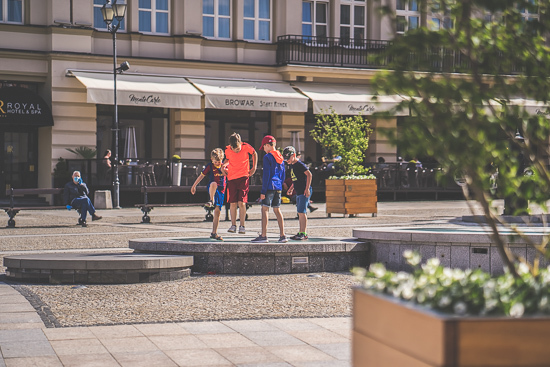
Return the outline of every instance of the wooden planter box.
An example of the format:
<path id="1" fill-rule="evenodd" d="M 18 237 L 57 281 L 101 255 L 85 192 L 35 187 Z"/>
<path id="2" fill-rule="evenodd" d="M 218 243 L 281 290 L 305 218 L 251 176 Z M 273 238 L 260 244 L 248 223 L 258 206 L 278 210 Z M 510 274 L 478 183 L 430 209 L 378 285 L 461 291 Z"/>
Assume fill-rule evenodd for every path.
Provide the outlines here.
<path id="1" fill-rule="evenodd" d="M 334 213 L 353 215 L 364 213 L 372 213 L 373 218 L 377 213 L 377 187 L 376 180 L 365 179 L 357 180 L 330 180 L 325 180 L 326 189 L 325 193 L 326 197 L 326 212 L 329 217 Z"/>
<path id="2" fill-rule="evenodd" d="M 353 318 L 352 355 L 354 367 L 370 366 L 389 366 L 426 367 L 430 366 L 469 367 L 541 367 L 550 365 L 550 317 L 511 318 L 495 317 L 458 317 L 445 315 L 410 304 L 388 296 L 373 294 L 360 289 L 353 289 Z"/>

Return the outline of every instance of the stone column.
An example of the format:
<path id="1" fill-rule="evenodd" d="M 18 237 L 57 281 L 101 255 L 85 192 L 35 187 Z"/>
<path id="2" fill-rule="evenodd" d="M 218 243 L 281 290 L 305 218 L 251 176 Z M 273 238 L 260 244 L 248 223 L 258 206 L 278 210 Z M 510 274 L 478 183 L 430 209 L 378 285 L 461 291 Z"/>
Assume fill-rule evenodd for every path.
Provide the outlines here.
<path id="1" fill-rule="evenodd" d="M 373 132 L 370 136 L 369 142 L 369 146 L 366 157 L 369 162 L 376 162 L 378 157 L 383 156 L 387 163 L 396 161 L 397 148 L 389 142 L 387 138 L 379 132 L 379 128 L 384 128 L 397 129 L 397 118 L 383 119 L 377 119 L 367 116 L 367 120 L 370 122 Z"/>
<path id="2" fill-rule="evenodd" d="M 304 143 L 305 131 L 305 114 L 300 112 L 296 113 L 292 112 L 272 112 L 271 121 L 271 130 L 272 134 L 277 140 L 277 147 L 284 147 L 291 144 L 291 131 L 298 131 L 299 133 L 301 150 L 304 151 L 305 147 Z"/>
<path id="3" fill-rule="evenodd" d="M 171 154 L 177 154 L 183 159 L 203 159 L 207 158 L 205 152 L 205 110 L 171 109 L 171 134 L 173 137 L 173 145 L 171 148 Z"/>

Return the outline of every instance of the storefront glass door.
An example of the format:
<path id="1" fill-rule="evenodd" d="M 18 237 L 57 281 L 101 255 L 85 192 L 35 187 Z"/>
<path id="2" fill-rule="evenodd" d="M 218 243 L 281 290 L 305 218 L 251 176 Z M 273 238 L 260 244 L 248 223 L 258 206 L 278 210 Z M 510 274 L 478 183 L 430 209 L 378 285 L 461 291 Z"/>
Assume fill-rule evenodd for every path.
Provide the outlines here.
<path id="1" fill-rule="evenodd" d="M 0 153 L 0 172 L 0 196 L 5 196 L 5 191 L 12 187 L 17 188 L 30 188 L 37 187 L 37 133 L 36 129 L 27 129 L 27 131 L 6 131 L 0 130 L 0 145 L 2 149 Z"/>

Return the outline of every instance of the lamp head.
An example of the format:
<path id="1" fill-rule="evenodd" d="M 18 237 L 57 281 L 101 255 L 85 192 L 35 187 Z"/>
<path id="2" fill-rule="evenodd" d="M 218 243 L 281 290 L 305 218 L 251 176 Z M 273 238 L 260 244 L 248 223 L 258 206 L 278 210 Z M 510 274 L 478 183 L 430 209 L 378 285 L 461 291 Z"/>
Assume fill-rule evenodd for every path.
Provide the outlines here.
<path id="1" fill-rule="evenodd" d="M 121 63 L 119 67 L 116 69 L 120 72 L 123 72 L 128 70 L 130 69 L 130 65 L 129 62 L 125 61 L 126 62 Z"/>
<path id="2" fill-rule="evenodd" d="M 118 20 L 120 22 L 124 18 L 127 7 L 127 5 L 123 3 L 119 4 L 118 5 L 117 0 L 113 0 L 111 4 L 111 0 L 106 0 L 106 2 L 101 9 L 102 14 L 104 22 L 108 25 L 112 23 L 114 19 Z"/>
<path id="3" fill-rule="evenodd" d="M 524 137 L 520 134 L 519 130 L 517 130 L 515 136 L 515 140 L 521 143 L 524 142 Z"/>
<path id="4" fill-rule="evenodd" d="M 101 9 L 102 14 L 104 22 L 109 26 L 112 22 L 114 18 L 114 11 L 113 7 L 110 3 L 110 0 L 106 0 L 106 2 Z"/>
<path id="5" fill-rule="evenodd" d="M 127 5 L 122 3 L 123 4 L 117 4 L 117 1 L 115 0 L 112 6 L 114 10 L 114 17 L 120 22 L 124 18 L 127 7 Z"/>

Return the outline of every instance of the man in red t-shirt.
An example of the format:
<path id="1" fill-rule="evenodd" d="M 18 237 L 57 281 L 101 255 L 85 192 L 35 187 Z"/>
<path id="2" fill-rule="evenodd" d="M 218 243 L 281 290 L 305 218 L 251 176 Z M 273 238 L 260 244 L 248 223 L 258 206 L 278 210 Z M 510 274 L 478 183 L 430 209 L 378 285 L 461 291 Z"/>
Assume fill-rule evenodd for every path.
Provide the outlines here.
<path id="1" fill-rule="evenodd" d="M 240 224 L 238 234 L 245 234 L 246 204 L 248 200 L 249 184 L 249 177 L 256 173 L 258 156 L 254 148 L 250 145 L 242 141 L 239 134 L 233 133 L 229 139 L 230 145 L 227 146 L 225 152 L 225 158 L 223 166 L 227 173 L 227 177 L 228 203 L 230 203 L 230 212 L 232 225 L 227 231 L 234 234 L 237 230 L 236 225 L 237 206 L 239 209 L 239 214 Z M 252 157 L 252 168 L 250 168 L 250 154 Z"/>

